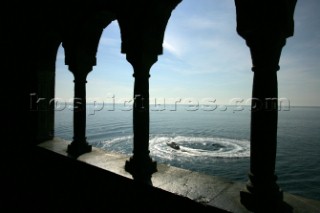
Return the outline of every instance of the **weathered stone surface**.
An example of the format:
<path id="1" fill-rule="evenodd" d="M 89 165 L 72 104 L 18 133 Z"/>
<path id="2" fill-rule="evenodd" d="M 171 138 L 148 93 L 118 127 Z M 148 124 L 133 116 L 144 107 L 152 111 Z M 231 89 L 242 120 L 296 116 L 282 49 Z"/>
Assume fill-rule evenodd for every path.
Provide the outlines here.
<path id="1" fill-rule="evenodd" d="M 213 176 L 211 176 L 163 164 L 158 164 L 158 172 L 154 173 L 152 177 L 152 182 L 154 187 L 161 189 L 191 200 L 206 206 L 218 208 L 226 212 L 243 213 L 249 212 L 240 202 L 240 191 L 245 188 L 245 183 L 239 182 L 234 182 L 224 178 Z M 97 148 L 93 148 L 93 151 L 80 156 L 77 160 L 90 165 L 98 167 L 121 176 L 132 180 L 132 176 L 124 170 L 125 161 L 130 157 L 125 155 L 116 153 L 108 152 Z M 312 200 L 284 192 L 285 212 L 300 213 L 318 213 L 320 210 L 320 201 Z M 60 154 L 63 156 L 67 157 L 66 151 L 69 142 L 56 138 L 54 140 L 45 142 L 39 145 L 41 147 Z"/>

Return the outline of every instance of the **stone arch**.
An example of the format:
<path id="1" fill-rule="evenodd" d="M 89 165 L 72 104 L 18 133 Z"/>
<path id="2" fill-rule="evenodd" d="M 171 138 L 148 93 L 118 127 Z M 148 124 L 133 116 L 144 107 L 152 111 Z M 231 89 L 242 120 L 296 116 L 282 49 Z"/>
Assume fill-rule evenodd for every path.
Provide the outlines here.
<path id="1" fill-rule="evenodd" d="M 46 140 L 52 139 L 54 135 L 54 102 L 50 101 L 55 98 L 55 66 L 58 48 L 62 43 L 65 53 L 65 64 L 68 65 L 70 70 L 76 69 L 79 67 L 85 67 L 91 71 L 92 67 L 96 65 L 96 54 L 100 38 L 104 28 L 115 19 L 115 15 L 107 8 L 98 6 L 93 4 L 88 9 L 88 5 L 83 5 L 79 10 L 71 10 L 70 4 L 59 10 L 55 10 L 55 16 L 60 17 L 56 20 L 52 20 L 52 14 L 48 11 L 41 11 L 42 20 L 38 23 L 38 34 L 36 39 L 35 50 L 36 63 L 34 81 L 30 94 L 32 117 L 32 122 L 35 126 L 34 130 L 35 143 L 39 143 Z"/>

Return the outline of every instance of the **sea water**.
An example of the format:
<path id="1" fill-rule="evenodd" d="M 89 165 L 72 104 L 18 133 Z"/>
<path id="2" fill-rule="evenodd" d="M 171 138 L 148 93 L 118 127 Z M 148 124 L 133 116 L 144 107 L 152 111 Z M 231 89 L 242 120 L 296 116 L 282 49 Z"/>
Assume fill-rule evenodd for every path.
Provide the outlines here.
<path id="1" fill-rule="evenodd" d="M 158 162 L 211 175 L 224 177 L 236 181 L 247 181 L 250 163 L 250 111 L 248 107 L 238 108 L 234 106 L 226 106 L 210 110 L 202 108 L 192 108 L 183 105 L 174 107 L 160 108 L 151 108 L 150 115 L 150 156 Z M 320 107 L 295 107 L 291 107 L 279 111 L 277 160 L 276 165 L 277 182 L 284 191 L 310 198 L 320 200 Z M 87 105 L 87 139 L 89 143 L 96 147 L 109 151 L 132 155 L 133 141 L 132 118 L 132 108 L 119 105 L 114 105 L 98 110 L 93 110 L 92 105 Z M 55 136 L 71 141 L 73 133 L 72 120 L 74 111 L 66 109 L 55 111 Z"/>

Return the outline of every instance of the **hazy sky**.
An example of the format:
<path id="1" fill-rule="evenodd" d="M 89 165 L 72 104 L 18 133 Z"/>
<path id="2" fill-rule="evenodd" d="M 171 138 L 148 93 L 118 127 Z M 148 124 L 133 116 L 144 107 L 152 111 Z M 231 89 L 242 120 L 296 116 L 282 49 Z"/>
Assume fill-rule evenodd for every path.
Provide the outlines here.
<path id="1" fill-rule="evenodd" d="M 150 88 L 150 97 L 168 100 L 178 98 L 185 99 L 192 98 L 201 102 L 204 98 L 216 99 L 217 104 L 229 104 L 234 97 L 245 101 L 251 97 L 252 80 L 251 61 L 249 50 L 244 41 L 236 32 L 235 4 L 233 0 L 183 0 L 173 12 L 166 30 L 164 44 L 164 54 L 159 56 L 158 61 L 151 69 Z M 287 39 L 287 45 L 283 48 L 278 75 L 279 85 L 279 98 L 288 98 L 293 105 L 320 106 L 320 45 L 317 41 L 320 41 L 320 0 L 298 0 L 295 12 L 295 35 Z M 88 76 L 87 91 L 88 100 L 100 99 L 111 100 L 110 96 L 114 95 L 116 101 L 120 102 L 133 96 L 133 71 L 131 66 L 120 52 L 121 39 L 118 24 L 115 20 L 104 31 L 101 39 L 97 55 L 97 65 Z M 56 97 L 67 100 L 73 97 L 73 76 L 64 64 L 64 51 L 60 46 L 57 58 L 56 89 Z"/>

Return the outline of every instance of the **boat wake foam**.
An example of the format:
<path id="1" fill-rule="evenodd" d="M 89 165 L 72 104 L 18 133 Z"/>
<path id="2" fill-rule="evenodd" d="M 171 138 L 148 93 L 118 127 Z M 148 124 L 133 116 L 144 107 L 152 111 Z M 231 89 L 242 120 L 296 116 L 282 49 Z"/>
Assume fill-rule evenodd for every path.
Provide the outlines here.
<path id="1" fill-rule="evenodd" d="M 151 135 L 149 142 L 150 155 L 169 160 L 171 159 L 184 158 L 190 158 L 194 157 L 201 158 L 241 158 L 250 157 L 250 144 L 248 140 L 241 140 L 225 138 L 215 137 L 197 137 L 179 136 L 157 135 Z M 110 151 L 114 151 L 126 154 L 132 154 L 132 144 L 133 136 L 124 136 L 115 138 L 102 142 L 102 148 Z"/>

